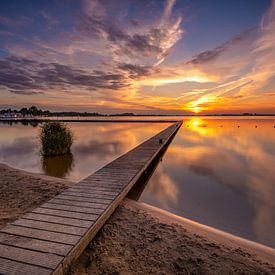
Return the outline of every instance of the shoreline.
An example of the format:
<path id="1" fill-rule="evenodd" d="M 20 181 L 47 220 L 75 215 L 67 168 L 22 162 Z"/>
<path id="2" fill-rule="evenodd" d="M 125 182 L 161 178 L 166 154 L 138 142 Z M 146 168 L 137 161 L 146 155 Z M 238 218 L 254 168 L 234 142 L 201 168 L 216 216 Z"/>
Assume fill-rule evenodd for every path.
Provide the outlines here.
<path id="1" fill-rule="evenodd" d="M 208 226 L 177 216 L 166 211 L 144 203 L 125 199 L 122 203 L 88 246 L 79 258 L 77 262 L 72 265 L 72 274 L 89 274 L 105 272 L 133 272 L 133 267 L 143 273 L 151 269 L 155 272 L 167 271 L 165 273 L 195 270 L 197 272 L 202 271 L 209 272 L 211 264 L 220 272 L 225 264 L 227 272 L 237 268 L 238 272 L 255 270 L 267 272 L 275 272 L 275 250 L 260 244 L 249 241 Z M 0 164 L 0 228 L 48 200 L 75 183 L 39 174 L 36 174 L 13 168 L 4 164 Z M 148 265 L 147 260 L 148 256 L 153 262 Z M 135 257 L 139 257 L 134 265 Z M 116 252 L 121 248 L 120 254 Z M 244 263 L 239 263 L 240 258 Z"/>
<path id="2" fill-rule="evenodd" d="M 236 247 L 241 247 L 245 249 L 251 253 L 255 253 L 263 260 L 275 265 L 275 249 L 271 247 L 237 236 L 215 228 L 210 226 L 205 225 L 183 217 L 174 214 L 167 211 L 150 205 L 142 202 L 136 202 L 131 200 L 127 200 L 128 207 L 138 207 L 149 213 L 153 216 L 159 219 L 159 220 L 168 224 L 179 224 L 196 234 L 203 236 L 217 242 L 219 242 L 225 245 L 228 245 Z"/>

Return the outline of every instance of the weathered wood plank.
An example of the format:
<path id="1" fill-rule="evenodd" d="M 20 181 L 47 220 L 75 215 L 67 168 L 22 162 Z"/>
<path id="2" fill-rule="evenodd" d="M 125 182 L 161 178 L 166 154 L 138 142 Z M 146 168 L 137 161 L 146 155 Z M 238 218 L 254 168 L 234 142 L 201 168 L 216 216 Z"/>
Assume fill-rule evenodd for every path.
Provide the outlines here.
<path id="1" fill-rule="evenodd" d="M 67 191 L 78 192 L 83 192 L 87 193 L 86 192 L 91 194 L 95 194 L 104 195 L 113 196 L 115 197 L 121 190 L 122 189 L 118 190 L 107 191 L 105 190 L 99 190 L 91 188 L 90 189 L 86 188 L 83 188 L 80 187 L 76 188 L 71 188 Z"/>
<path id="2" fill-rule="evenodd" d="M 50 203 L 59 204 L 75 206 L 85 207 L 89 208 L 93 208 L 105 210 L 108 205 L 108 203 L 99 203 L 83 202 L 70 200 L 66 200 L 58 199 L 57 198 L 49 201 Z"/>
<path id="3" fill-rule="evenodd" d="M 70 225 L 82 228 L 89 228 L 95 222 L 91 221 L 88 221 L 84 220 L 61 217 L 43 214 L 33 213 L 29 213 L 23 216 L 24 220 L 25 219 L 50 222 L 56 224 L 57 227 L 59 224 L 64 225 Z"/>
<path id="4" fill-rule="evenodd" d="M 60 262 L 62 261 L 63 257 L 61 256 L 48 253 L 44 253 L 36 251 L 33 251 L 16 247 L 5 245 L 0 244 L 0 257 L 8 259 L 22 262 L 34 265 L 37 265 L 51 269 L 55 269 Z"/>
<path id="5" fill-rule="evenodd" d="M 73 212 L 60 210 L 44 208 L 37 208 L 33 210 L 32 209 L 32 213 L 46 214 L 49 215 L 55 215 L 59 217 L 64 217 L 73 218 L 78 220 L 95 221 L 96 221 L 99 215 L 95 214 L 88 214 Z"/>
<path id="6" fill-rule="evenodd" d="M 83 187 L 90 187 L 105 188 L 109 190 L 118 190 L 126 186 L 128 184 L 126 183 L 119 183 L 121 184 L 115 183 L 100 183 L 92 181 L 90 182 L 82 182 L 76 185 L 75 187 L 79 187 L 78 186 L 82 188 Z"/>
<path id="7" fill-rule="evenodd" d="M 36 275 L 49 275 L 51 274 L 53 270 L 51 269 L 44 268 L 33 265 L 23 263 L 12 260 L 7 259 L 3 258 L 0 257 L 0 274 L 11 275 L 29 275 L 27 274 Z"/>
<path id="8" fill-rule="evenodd" d="M 123 186 L 119 187 L 115 186 L 99 186 L 95 184 L 84 184 L 80 183 L 76 185 L 75 184 L 75 189 L 93 190 L 108 191 L 120 191 Z"/>
<path id="9" fill-rule="evenodd" d="M 31 228 L 24 227 L 11 225 L 8 225 L 1 230 L 1 232 L 12 234 L 19 236 L 35 238 L 36 239 L 50 241 L 58 243 L 73 245 L 77 244 L 77 243 L 80 239 L 80 237 L 78 236 L 62 233 L 53 232 L 47 231 Z"/>
<path id="10" fill-rule="evenodd" d="M 71 195 L 80 196 L 98 199 L 102 199 L 101 198 L 105 200 L 108 199 L 111 201 L 113 200 L 115 196 L 106 195 L 94 194 L 87 193 L 83 192 L 75 192 L 67 190 L 63 192 L 62 193 L 62 194 L 67 195 Z"/>
<path id="11" fill-rule="evenodd" d="M 94 208 L 94 209 L 82 207 L 75 206 L 63 205 L 51 203 L 46 203 L 42 205 L 41 208 L 46 208 L 50 209 L 63 210 L 74 212 L 90 214 L 96 214 L 100 215 L 105 210 Z"/>
<path id="12" fill-rule="evenodd" d="M 86 233 L 87 229 L 83 228 L 76 227 L 72 225 L 68 226 L 69 225 L 63 225 L 59 224 L 58 227 L 56 224 L 48 222 L 42 221 L 29 220 L 27 219 L 21 218 L 10 224 L 14 225 L 18 225 L 20 226 L 32 228 L 45 230 L 48 231 L 61 233 L 65 233 L 73 235 L 81 236 Z"/>
<path id="13" fill-rule="evenodd" d="M 29 238 L 0 232 L 0 244 L 8 245 L 17 247 L 24 248 L 31 250 L 34 250 L 47 253 L 50 253 L 62 256 L 66 256 L 72 248 L 72 245 L 68 245 L 52 242 L 34 239 L 35 238 Z"/>
<path id="14" fill-rule="evenodd" d="M 61 194 L 57 196 L 56 197 L 56 198 L 66 200 L 78 201 L 83 202 L 81 201 L 86 202 L 102 203 L 106 203 L 106 204 L 110 203 L 111 200 L 105 200 L 101 198 L 102 199 L 89 198 L 73 196 L 74 195 L 65 195 Z"/>

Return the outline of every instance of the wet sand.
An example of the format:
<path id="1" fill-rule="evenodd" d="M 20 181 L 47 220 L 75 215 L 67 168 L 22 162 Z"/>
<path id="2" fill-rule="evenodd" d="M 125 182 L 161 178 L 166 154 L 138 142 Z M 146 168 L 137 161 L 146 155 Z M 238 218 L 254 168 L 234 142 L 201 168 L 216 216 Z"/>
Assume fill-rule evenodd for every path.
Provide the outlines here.
<path id="1" fill-rule="evenodd" d="M 118 208 L 75 263 L 71 266 L 71 274 L 146 274 L 150 273 L 157 274 L 269 274 L 275 274 L 275 250 L 239 238 L 212 228 L 187 220 L 151 206 L 126 199 Z M 26 212 L 38 206 L 74 183 L 63 180 L 29 173 L 0 164 L 0 227 L 19 217 Z"/>

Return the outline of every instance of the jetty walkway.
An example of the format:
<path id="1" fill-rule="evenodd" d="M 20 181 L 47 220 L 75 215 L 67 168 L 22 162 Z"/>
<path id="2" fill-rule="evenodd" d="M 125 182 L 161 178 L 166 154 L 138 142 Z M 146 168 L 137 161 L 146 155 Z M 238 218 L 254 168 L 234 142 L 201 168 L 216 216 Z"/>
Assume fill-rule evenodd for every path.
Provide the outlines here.
<path id="1" fill-rule="evenodd" d="M 137 182 L 148 172 L 153 163 L 157 163 L 181 125 L 180 121 L 173 124 L 159 133 L 120 157 L 105 166 L 93 174 L 58 195 L 0 230 L 0 274 L 30 274 L 34 275 L 63 274 L 67 272 L 72 262 L 79 257 L 89 243 L 123 199 Z"/>

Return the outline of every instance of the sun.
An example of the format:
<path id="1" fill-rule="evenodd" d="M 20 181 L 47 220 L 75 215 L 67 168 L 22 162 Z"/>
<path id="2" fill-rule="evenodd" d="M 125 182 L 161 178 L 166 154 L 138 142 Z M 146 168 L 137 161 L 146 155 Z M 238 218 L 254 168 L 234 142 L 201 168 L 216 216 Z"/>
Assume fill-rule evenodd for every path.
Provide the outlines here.
<path id="1" fill-rule="evenodd" d="M 190 108 L 190 112 L 191 111 L 196 114 L 200 113 L 202 110 L 202 108 L 197 106 L 193 106 L 195 107 Z"/>

